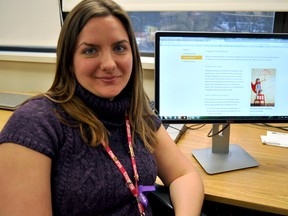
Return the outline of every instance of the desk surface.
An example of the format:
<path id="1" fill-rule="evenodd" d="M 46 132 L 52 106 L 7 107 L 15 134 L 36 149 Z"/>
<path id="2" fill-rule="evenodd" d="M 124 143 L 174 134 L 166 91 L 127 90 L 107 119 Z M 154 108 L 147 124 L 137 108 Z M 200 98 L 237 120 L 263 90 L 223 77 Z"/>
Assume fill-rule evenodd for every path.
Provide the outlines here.
<path id="1" fill-rule="evenodd" d="M 177 145 L 185 155 L 198 169 L 203 179 L 205 190 L 205 199 L 222 203 L 274 213 L 288 215 L 288 148 L 284 148 L 272 146 L 263 145 L 260 139 L 260 135 L 265 135 L 267 130 L 273 130 L 275 129 L 265 127 L 257 126 L 250 124 L 232 124 L 230 134 L 230 143 L 236 143 L 242 146 L 252 157 L 258 161 L 260 165 L 257 167 L 213 175 L 208 175 L 205 172 L 193 157 L 191 151 L 194 149 L 206 148 L 211 147 L 212 140 L 207 135 L 212 125 L 206 125 L 205 127 L 195 130 L 189 130 L 182 136 Z M 0 110 L 0 132 L 12 113 L 12 111 Z"/>
<path id="2" fill-rule="evenodd" d="M 199 170 L 203 179 L 205 190 L 205 199 L 209 200 L 262 211 L 279 214 L 288 215 L 288 148 L 263 145 L 259 135 L 266 135 L 266 131 L 276 129 L 248 124 L 232 124 L 230 131 L 230 144 L 238 144 L 248 152 L 254 159 L 258 161 L 260 165 L 256 167 L 235 171 L 212 175 L 207 174 L 196 161 L 190 152 L 194 149 L 198 149 L 211 147 L 212 139 L 207 137 L 207 135 L 211 128 L 210 124 L 200 129 L 194 130 L 188 130 L 181 138 L 177 144 L 185 155 Z"/>
<path id="3" fill-rule="evenodd" d="M 12 114 L 13 113 L 12 111 L 4 110 L 0 109 L 0 131 L 1 131 L 7 121 Z"/>

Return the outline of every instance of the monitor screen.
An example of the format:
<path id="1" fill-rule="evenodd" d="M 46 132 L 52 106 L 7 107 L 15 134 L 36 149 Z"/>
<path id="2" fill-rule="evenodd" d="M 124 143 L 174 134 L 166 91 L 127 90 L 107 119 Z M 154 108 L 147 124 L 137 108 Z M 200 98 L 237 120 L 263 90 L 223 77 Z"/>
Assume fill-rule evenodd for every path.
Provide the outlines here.
<path id="1" fill-rule="evenodd" d="M 155 107 L 163 122 L 196 122 L 207 123 L 224 122 L 229 123 L 250 122 L 288 122 L 288 36 L 284 34 L 218 33 L 172 32 L 156 32 L 155 39 Z"/>
<path id="2" fill-rule="evenodd" d="M 168 32 L 156 32 L 155 37 L 155 110 L 164 123 L 212 123 L 212 148 L 192 150 L 192 154 L 208 174 L 213 174 L 259 166 L 258 162 L 247 153 L 239 144 L 229 144 L 230 130 L 230 123 L 265 123 L 288 122 L 288 35 L 282 34 L 222 33 Z"/>

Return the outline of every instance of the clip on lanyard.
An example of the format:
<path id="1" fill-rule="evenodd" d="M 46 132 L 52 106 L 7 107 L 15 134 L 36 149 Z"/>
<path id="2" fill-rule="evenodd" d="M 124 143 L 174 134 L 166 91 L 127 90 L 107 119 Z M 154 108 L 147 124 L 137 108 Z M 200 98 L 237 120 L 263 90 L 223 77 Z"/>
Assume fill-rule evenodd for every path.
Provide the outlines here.
<path id="1" fill-rule="evenodd" d="M 139 186 L 141 190 L 138 190 L 138 185 L 139 177 L 138 175 L 136 163 L 135 156 L 132 144 L 132 141 L 131 132 L 129 120 L 127 115 L 125 115 L 126 129 L 128 141 L 129 151 L 134 174 L 135 184 L 136 185 L 134 185 L 129 176 L 125 168 L 124 167 L 112 151 L 110 147 L 108 145 L 105 149 L 118 168 L 121 172 L 126 182 L 127 187 L 129 188 L 131 192 L 134 196 L 136 198 L 139 211 L 141 216 L 144 216 L 145 214 L 144 206 L 148 206 L 148 201 L 146 197 L 142 192 L 147 191 L 151 191 L 155 190 L 155 186 Z M 102 146 L 106 146 L 104 142 L 102 142 Z"/>

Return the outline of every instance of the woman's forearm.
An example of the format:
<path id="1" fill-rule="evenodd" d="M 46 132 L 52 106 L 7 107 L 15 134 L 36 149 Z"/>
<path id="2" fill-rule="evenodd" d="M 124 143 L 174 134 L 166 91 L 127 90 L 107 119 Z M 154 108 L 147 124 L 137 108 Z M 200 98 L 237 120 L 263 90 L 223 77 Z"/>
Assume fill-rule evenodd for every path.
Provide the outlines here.
<path id="1" fill-rule="evenodd" d="M 175 216 L 199 216 L 201 212 L 204 196 L 204 190 L 202 181 L 198 173 L 191 173 L 184 175 L 176 179 L 171 183 L 169 188 L 170 190 L 171 201 L 172 201 L 175 212 Z"/>

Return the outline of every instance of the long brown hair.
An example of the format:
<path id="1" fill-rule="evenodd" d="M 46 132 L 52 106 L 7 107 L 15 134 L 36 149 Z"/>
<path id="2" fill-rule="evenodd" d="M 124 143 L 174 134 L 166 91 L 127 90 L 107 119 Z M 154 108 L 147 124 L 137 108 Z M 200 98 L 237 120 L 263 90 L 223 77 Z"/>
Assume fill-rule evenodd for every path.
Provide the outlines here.
<path id="1" fill-rule="evenodd" d="M 46 94 L 49 99 L 60 104 L 67 113 L 77 121 L 84 141 L 93 146 L 97 146 L 103 139 L 108 144 L 108 133 L 101 121 L 99 121 L 91 109 L 84 104 L 80 99 L 74 96 L 76 84 L 76 78 L 73 71 L 73 56 L 77 39 L 82 29 L 91 18 L 98 17 L 108 16 L 112 15 L 119 19 L 122 23 L 127 32 L 132 50 L 133 60 L 133 65 L 132 74 L 128 85 L 131 85 L 132 90 L 131 107 L 129 111 L 129 117 L 133 138 L 137 133 L 144 142 L 146 148 L 152 151 L 154 146 L 157 142 L 155 133 L 156 127 L 150 115 L 154 115 L 149 106 L 149 100 L 144 90 L 143 83 L 143 72 L 141 64 L 140 57 L 134 33 L 128 14 L 117 4 L 111 0 L 83 0 L 68 14 L 62 27 L 57 46 L 57 52 L 56 73 L 53 84 Z M 89 128 L 88 133 L 84 129 L 86 125 Z"/>

